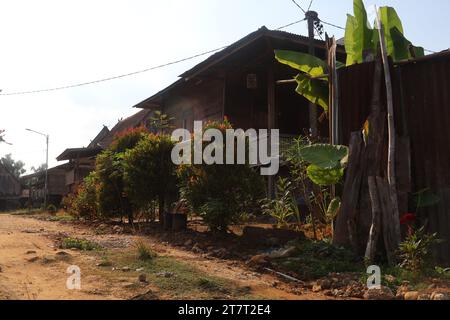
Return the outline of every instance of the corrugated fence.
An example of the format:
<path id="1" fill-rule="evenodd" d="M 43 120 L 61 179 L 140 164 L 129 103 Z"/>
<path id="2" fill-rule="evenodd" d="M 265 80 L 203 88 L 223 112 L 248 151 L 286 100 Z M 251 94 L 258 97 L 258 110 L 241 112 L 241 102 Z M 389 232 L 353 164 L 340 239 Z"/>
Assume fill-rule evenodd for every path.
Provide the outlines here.
<path id="1" fill-rule="evenodd" d="M 435 249 L 440 262 L 450 263 L 450 52 L 446 51 L 413 61 L 395 64 L 392 68 L 394 102 L 397 133 L 401 136 L 409 136 L 411 145 L 411 162 L 412 190 L 415 192 L 429 188 L 441 198 L 439 204 L 422 211 L 423 215 L 429 220 L 429 231 L 438 233 L 438 237 L 446 241 Z M 351 132 L 360 131 L 369 114 L 374 72 L 374 63 L 364 63 L 339 70 L 339 102 L 340 110 L 339 115 L 340 143 L 348 145 Z M 382 97 L 386 95 L 383 90 Z"/>

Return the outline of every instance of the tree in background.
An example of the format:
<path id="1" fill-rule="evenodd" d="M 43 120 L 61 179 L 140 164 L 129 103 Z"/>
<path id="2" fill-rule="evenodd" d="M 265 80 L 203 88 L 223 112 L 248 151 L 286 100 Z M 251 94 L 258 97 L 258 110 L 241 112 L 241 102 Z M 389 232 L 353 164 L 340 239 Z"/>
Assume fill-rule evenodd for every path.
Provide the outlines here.
<path id="1" fill-rule="evenodd" d="M 31 171 L 33 171 L 35 173 L 44 172 L 46 170 L 47 166 L 45 163 L 37 167 L 31 167 Z"/>
<path id="2" fill-rule="evenodd" d="M 0 159 L 0 163 L 12 174 L 17 178 L 18 178 L 26 172 L 27 171 L 23 168 L 25 167 L 25 163 L 21 161 L 16 161 L 13 159 L 11 154 L 6 155 Z"/>
<path id="3" fill-rule="evenodd" d="M 0 143 L 5 143 L 10 145 L 10 142 L 9 144 L 6 140 L 5 142 L 4 136 L 5 130 L 1 129 L 0 130 Z"/>

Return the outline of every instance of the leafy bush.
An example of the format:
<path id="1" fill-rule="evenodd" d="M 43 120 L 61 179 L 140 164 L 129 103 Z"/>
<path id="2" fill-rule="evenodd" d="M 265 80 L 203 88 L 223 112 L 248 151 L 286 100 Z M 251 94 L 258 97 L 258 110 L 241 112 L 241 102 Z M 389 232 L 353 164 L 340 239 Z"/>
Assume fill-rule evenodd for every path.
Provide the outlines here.
<path id="1" fill-rule="evenodd" d="M 180 179 L 182 195 L 194 212 L 202 216 L 204 220 L 212 230 L 219 231 L 225 231 L 229 225 L 240 221 L 244 212 L 252 211 L 257 206 L 257 202 L 264 194 L 263 178 L 254 170 L 248 165 L 192 164 L 190 165 L 183 165 L 178 168 L 178 174 Z M 222 122 L 210 122 L 203 128 L 206 130 L 212 128 L 218 129 L 225 135 L 226 130 L 232 128 L 231 124 L 226 120 Z M 226 144 L 224 143 L 223 149 L 226 153 Z"/>
<path id="2" fill-rule="evenodd" d="M 176 198 L 178 194 L 176 168 L 171 159 L 171 152 L 174 145 L 170 136 L 162 134 L 148 134 L 140 140 L 134 148 L 126 151 L 123 157 L 124 177 L 124 189 L 134 207 L 138 209 L 144 210 L 150 207 L 154 201 L 158 201 L 161 216 L 165 208 L 165 204 Z"/>
<path id="3" fill-rule="evenodd" d="M 68 212 L 76 217 L 80 218 L 86 218 L 90 219 L 98 217 L 98 206 L 96 190 L 97 184 L 97 176 L 95 172 L 94 172 L 87 176 L 84 180 L 75 190 L 75 191 L 64 198 L 62 202 L 63 206 Z"/>
<path id="4" fill-rule="evenodd" d="M 128 216 L 129 222 L 133 223 L 133 209 L 129 198 L 125 191 L 123 158 L 126 151 L 135 147 L 148 133 L 144 127 L 131 129 L 121 133 L 116 136 L 111 146 L 97 157 L 96 168 L 96 172 L 98 180 L 97 191 L 97 197 L 100 214 L 106 217 L 112 217 L 116 216 L 121 217 Z"/>
<path id="5" fill-rule="evenodd" d="M 289 167 L 290 180 L 292 181 L 294 189 L 304 200 L 310 214 L 309 219 L 312 223 L 315 234 L 316 230 L 316 220 L 325 223 L 330 223 L 340 208 L 335 206 L 341 203 L 337 200 L 331 199 L 328 184 L 336 182 L 341 173 L 340 169 L 338 174 L 329 173 L 335 169 L 327 169 L 319 175 L 316 169 L 321 167 L 317 165 L 326 166 L 341 166 L 341 159 L 344 155 L 345 147 L 339 147 L 333 152 L 334 148 L 327 145 L 319 144 L 315 144 L 306 137 L 298 137 L 288 151 L 287 156 Z"/>
<path id="6" fill-rule="evenodd" d="M 276 200 L 264 200 L 265 204 L 263 205 L 263 209 L 264 213 L 276 219 L 278 228 L 283 228 L 288 226 L 288 219 L 294 216 L 297 218 L 297 222 L 300 223 L 300 216 L 297 203 L 294 196 L 291 182 L 286 179 L 279 177 L 277 184 Z"/>
<path id="7" fill-rule="evenodd" d="M 401 260 L 400 266 L 410 271 L 417 272 L 421 271 L 425 267 L 431 256 L 431 247 L 442 242 L 437 237 L 437 233 L 431 234 L 427 234 L 424 227 L 410 233 L 404 242 L 401 243 L 399 247 L 399 256 Z"/>

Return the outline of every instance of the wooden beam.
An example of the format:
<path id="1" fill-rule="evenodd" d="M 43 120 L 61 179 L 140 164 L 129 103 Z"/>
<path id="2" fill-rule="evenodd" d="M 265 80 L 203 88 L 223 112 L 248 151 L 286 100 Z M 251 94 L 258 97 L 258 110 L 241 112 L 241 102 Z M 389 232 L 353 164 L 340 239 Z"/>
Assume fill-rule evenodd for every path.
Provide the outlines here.
<path id="1" fill-rule="evenodd" d="M 269 141 L 271 130 L 276 128 L 277 123 L 276 118 L 275 84 L 274 67 L 272 63 L 268 69 L 267 73 L 267 77 L 268 111 L 268 132 L 269 136 L 267 141 Z M 275 181 L 273 176 L 268 176 L 268 195 L 269 199 L 273 199 L 275 196 Z M 268 144 L 269 153 L 271 152 L 270 148 L 270 144 Z"/>

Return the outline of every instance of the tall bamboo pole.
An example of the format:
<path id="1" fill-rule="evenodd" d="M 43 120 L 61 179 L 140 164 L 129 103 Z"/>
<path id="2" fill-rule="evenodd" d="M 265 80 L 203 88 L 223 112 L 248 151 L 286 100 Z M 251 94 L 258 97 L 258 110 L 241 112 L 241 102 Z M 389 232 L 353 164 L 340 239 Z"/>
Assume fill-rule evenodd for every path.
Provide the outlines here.
<path id="1" fill-rule="evenodd" d="M 392 84 L 389 61 L 387 51 L 384 28 L 378 12 L 377 18 L 379 29 L 379 33 L 385 79 L 386 86 L 387 104 L 388 136 L 389 136 L 388 149 L 388 162 L 387 173 L 390 192 L 390 197 L 392 208 L 392 219 L 391 223 L 392 231 L 392 244 L 397 248 L 401 240 L 400 231 L 399 213 L 398 204 L 395 161 L 396 157 L 396 136 L 394 112 L 393 97 Z"/>

